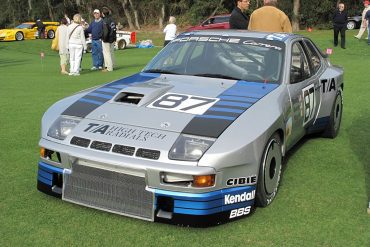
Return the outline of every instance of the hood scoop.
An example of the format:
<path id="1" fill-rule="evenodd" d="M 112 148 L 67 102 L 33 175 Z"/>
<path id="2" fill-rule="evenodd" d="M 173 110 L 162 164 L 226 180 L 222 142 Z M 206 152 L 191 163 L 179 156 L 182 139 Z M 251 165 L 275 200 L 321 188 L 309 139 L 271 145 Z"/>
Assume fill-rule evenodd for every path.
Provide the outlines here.
<path id="1" fill-rule="evenodd" d="M 138 105 L 144 96 L 143 94 L 134 93 L 130 92 L 122 92 L 117 95 L 117 96 L 114 100 L 114 102 L 124 103 Z"/>
<path id="2" fill-rule="evenodd" d="M 145 84 L 140 84 L 133 86 L 125 88 L 121 91 L 117 93 L 115 97 L 113 98 L 112 102 L 117 103 L 121 103 L 125 104 L 141 106 L 149 103 L 156 99 L 170 90 L 173 86 L 168 84 L 158 83 L 143 83 Z"/>

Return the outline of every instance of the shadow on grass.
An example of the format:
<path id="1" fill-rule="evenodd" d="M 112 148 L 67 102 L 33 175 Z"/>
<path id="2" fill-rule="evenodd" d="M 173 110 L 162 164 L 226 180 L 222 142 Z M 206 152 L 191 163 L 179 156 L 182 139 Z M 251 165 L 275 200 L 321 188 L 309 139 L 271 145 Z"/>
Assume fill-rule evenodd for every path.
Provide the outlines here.
<path id="1" fill-rule="evenodd" d="M 365 181 L 366 191 L 369 203 L 370 203 L 370 152 L 368 146 L 370 136 L 369 132 L 370 128 L 370 115 L 366 112 L 361 112 L 357 118 L 353 120 L 352 124 L 350 127 L 351 133 L 349 137 L 350 143 L 351 148 L 358 158 L 362 164 L 364 169 L 365 177 Z"/>
<path id="2" fill-rule="evenodd" d="M 25 59 L 20 60 L 14 59 L 5 59 L 7 60 L 0 59 L 0 66 L 1 68 L 13 66 L 20 65 L 28 64 L 30 62 L 27 60 L 23 60 Z"/>

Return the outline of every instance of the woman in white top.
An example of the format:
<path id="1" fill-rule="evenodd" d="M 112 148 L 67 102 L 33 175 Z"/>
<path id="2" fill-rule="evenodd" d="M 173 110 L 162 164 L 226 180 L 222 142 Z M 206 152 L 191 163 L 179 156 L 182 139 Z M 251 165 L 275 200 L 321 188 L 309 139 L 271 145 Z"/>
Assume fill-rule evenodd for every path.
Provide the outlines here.
<path id="1" fill-rule="evenodd" d="M 70 55 L 70 71 L 69 75 L 73 75 L 77 76 L 80 75 L 79 72 L 83 50 L 87 49 L 84 31 L 83 27 L 80 25 L 82 19 L 80 14 L 75 14 L 73 17 L 73 23 L 68 26 L 67 31 L 69 40 L 68 43 L 68 47 Z"/>
<path id="2" fill-rule="evenodd" d="M 173 16 L 170 16 L 169 19 L 169 24 L 165 27 L 163 31 L 165 34 L 165 39 L 164 46 L 165 46 L 176 37 L 177 28 L 175 24 L 176 20 L 177 19 Z"/>

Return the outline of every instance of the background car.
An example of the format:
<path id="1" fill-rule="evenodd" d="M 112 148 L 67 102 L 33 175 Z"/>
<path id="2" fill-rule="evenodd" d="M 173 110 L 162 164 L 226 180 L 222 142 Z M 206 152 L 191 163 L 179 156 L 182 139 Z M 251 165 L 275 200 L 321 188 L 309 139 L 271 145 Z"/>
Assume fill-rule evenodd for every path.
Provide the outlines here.
<path id="1" fill-rule="evenodd" d="M 175 224 L 199 226 L 215 225 L 237 219 L 250 214 L 256 206 L 265 207 L 271 204 L 278 193 L 284 158 L 289 150 L 307 133 L 320 133 L 323 137 L 335 138 L 339 131 L 342 117 L 343 71 L 340 67 L 332 65 L 311 40 L 300 35 L 226 30 L 208 30 L 182 33 L 159 52 L 141 72 L 71 96 L 59 101 L 49 108 L 42 118 L 40 144 L 41 149 L 38 167 L 38 190 L 70 202 L 127 216 L 153 221 Z"/>
<path id="2" fill-rule="evenodd" d="M 124 49 L 128 46 L 126 45 L 135 44 L 136 42 L 136 32 L 124 31 L 117 31 L 116 34 L 116 41 L 114 45 L 114 48 L 118 50 Z M 87 48 L 86 52 L 90 53 L 92 50 L 92 42 L 90 37 L 86 39 Z"/>
<path id="3" fill-rule="evenodd" d="M 360 14 L 361 15 L 351 16 L 353 17 L 348 17 L 347 28 L 349 30 L 355 29 L 359 29 L 361 25 L 362 19 L 362 15 Z"/>
<path id="4" fill-rule="evenodd" d="M 27 40 L 36 39 L 38 36 L 38 32 L 37 27 L 35 22 L 25 22 L 12 29 L 4 29 L 0 30 L 0 41 L 12 41 L 17 40 L 15 41 Z M 58 26 L 59 26 L 59 22 L 42 22 L 45 26 L 45 35 L 48 39 L 52 39 L 55 37 L 55 33 Z"/>
<path id="5" fill-rule="evenodd" d="M 226 14 L 228 15 L 219 15 L 210 17 L 199 25 L 191 27 L 189 27 L 186 31 L 200 30 L 211 29 L 229 29 L 230 27 L 229 23 L 230 15 L 231 14 Z"/>

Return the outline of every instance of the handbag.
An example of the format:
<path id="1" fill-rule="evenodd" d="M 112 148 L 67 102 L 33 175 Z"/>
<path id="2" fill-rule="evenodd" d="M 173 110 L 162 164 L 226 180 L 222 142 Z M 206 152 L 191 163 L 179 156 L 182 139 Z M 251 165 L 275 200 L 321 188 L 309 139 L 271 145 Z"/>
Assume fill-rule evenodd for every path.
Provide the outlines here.
<path id="1" fill-rule="evenodd" d="M 51 49 L 55 51 L 59 51 L 59 30 L 57 30 L 56 33 L 55 38 L 52 40 Z"/>

